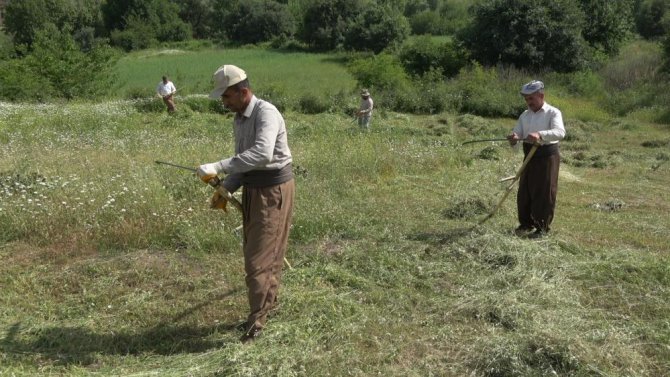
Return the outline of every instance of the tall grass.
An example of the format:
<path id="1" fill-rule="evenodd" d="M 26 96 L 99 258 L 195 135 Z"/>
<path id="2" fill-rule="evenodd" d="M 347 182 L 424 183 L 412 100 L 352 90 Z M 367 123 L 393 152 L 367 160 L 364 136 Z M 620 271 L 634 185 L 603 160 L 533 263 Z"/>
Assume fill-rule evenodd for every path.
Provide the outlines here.
<path id="1" fill-rule="evenodd" d="M 247 347 L 239 344 L 233 326 L 245 317 L 247 308 L 239 237 L 233 231 L 240 223 L 239 214 L 206 209 L 211 190 L 188 172 L 154 164 L 159 159 L 191 166 L 228 156 L 233 149 L 230 115 L 192 111 L 175 115 L 138 112 L 131 100 L 100 104 L 18 105 L 0 104 L 0 259 L 0 371 L 8 375 L 323 376 L 332 375 L 447 376 L 590 375 L 665 376 L 670 370 L 670 333 L 666 313 L 670 310 L 669 205 L 670 165 L 663 163 L 663 144 L 642 142 L 667 138 L 665 127 L 610 119 L 575 124 L 578 136 L 562 144 L 567 161 L 599 155 L 619 162 L 602 166 L 562 164 L 556 218 L 550 238 L 535 242 L 514 237 L 515 207 L 511 198 L 486 225 L 473 228 L 499 198 L 504 188 L 496 180 L 514 173 L 522 160 L 518 151 L 494 143 L 460 146 L 464 140 L 512 128 L 512 119 L 491 120 L 447 114 L 416 116 L 379 111 L 373 118 L 371 132 L 361 132 L 351 120 L 338 114 L 306 115 L 289 111 L 285 113 L 297 177 L 297 201 L 288 257 L 294 269 L 285 271 L 278 309 L 261 338 Z"/>

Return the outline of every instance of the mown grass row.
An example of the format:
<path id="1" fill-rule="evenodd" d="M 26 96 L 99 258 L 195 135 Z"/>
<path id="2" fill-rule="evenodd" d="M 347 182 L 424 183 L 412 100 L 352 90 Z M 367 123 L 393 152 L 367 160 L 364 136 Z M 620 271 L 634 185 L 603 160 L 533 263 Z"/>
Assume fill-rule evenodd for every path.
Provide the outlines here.
<path id="1" fill-rule="evenodd" d="M 338 375 L 452 376 L 583 375 L 663 376 L 668 370 L 670 331 L 666 323 L 670 293 L 668 199 L 667 128 L 633 119 L 578 121 L 566 117 L 570 139 L 565 141 L 554 236 L 538 243 L 513 237 L 515 211 L 512 197 L 486 226 L 472 228 L 498 200 L 504 188 L 495 181 L 514 172 L 522 159 L 518 151 L 494 143 L 460 146 L 467 139 L 499 135 L 512 127 L 513 120 L 451 115 L 413 116 L 380 111 L 374 119 L 371 133 L 360 132 L 350 119 L 338 114 L 305 115 L 289 111 L 286 116 L 296 166 L 298 198 L 288 257 L 294 269 L 285 271 L 280 307 L 262 338 L 250 347 L 241 346 L 232 327 L 246 315 L 246 300 L 239 240 L 233 229 L 241 222 L 234 211 L 226 215 L 206 208 L 211 190 L 187 172 L 154 164 L 157 159 L 193 166 L 229 155 L 233 147 L 230 115 L 190 111 L 173 117 L 163 113 L 139 112 L 131 101 L 105 104 L 3 105 L 0 131 L 0 281 L 0 366 L 9 375 L 274 375 L 287 376 Z"/>

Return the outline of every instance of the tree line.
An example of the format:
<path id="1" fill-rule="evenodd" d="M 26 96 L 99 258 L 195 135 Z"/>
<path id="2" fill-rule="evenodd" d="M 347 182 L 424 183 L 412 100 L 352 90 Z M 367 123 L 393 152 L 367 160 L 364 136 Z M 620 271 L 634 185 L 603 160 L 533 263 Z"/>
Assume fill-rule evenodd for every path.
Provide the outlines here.
<path id="1" fill-rule="evenodd" d="M 618 52 L 623 43 L 634 36 L 664 42 L 666 61 L 670 58 L 670 0 L 279 0 L 9 0 L 6 6 L 4 31 L 0 38 L 0 98 L 21 99 L 31 86 L 44 87 L 42 97 L 60 97 L 93 96 L 104 90 L 106 74 L 120 52 L 144 49 L 167 43 L 206 39 L 223 45 L 268 44 L 272 47 L 317 51 L 345 51 L 377 54 L 390 52 L 398 56 L 406 72 L 419 75 L 437 70 L 445 77 L 453 76 L 466 64 L 473 61 L 485 66 L 508 65 L 523 69 L 570 72 L 591 68 Z M 435 42 L 428 39 L 407 43 L 409 35 L 444 35 L 446 42 Z M 49 62 L 68 62 L 70 68 L 49 67 Z M 25 76 L 36 76 L 25 83 Z M 82 76 L 79 80 L 67 75 Z M 51 78 L 45 86 L 44 77 Z"/>

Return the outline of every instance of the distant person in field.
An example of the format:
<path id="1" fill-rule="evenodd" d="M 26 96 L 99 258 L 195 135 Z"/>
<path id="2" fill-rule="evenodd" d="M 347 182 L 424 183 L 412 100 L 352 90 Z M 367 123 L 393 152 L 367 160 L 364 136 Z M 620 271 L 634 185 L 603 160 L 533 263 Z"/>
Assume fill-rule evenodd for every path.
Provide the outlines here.
<path id="1" fill-rule="evenodd" d="M 169 80 L 167 76 L 163 76 L 156 89 L 158 96 L 162 98 L 166 106 L 169 113 L 173 113 L 175 110 L 175 105 L 173 97 L 177 90 L 173 82 Z"/>
<path id="2" fill-rule="evenodd" d="M 268 313 L 276 308 L 284 257 L 287 247 L 292 218 L 295 188 L 292 167 L 292 156 L 287 139 L 287 131 L 283 117 L 274 105 L 254 96 L 245 71 L 233 65 L 223 65 L 214 74 L 215 88 L 209 98 L 222 100 L 224 106 L 235 113 L 233 121 L 235 153 L 232 157 L 199 166 L 196 174 L 205 181 L 214 175 L 227 174 L 221 185 L 231 194 L 243 186 L 242 200 L 243 214 L 243 250 L 250 311 L 246 321 L 237 327 L 244 332 L 240 340 L 245 343 L 258 337 L 266 324 Z M 223 197 L 215 200 L 227 200 Z M 219 207 L 215 202 L 212 207 Z"/>
<path id="3" fill-rule="evenodd" d="M 514 232 L 518 235 L 533 238 L 541 238 L 548 234 L 554 215 L 556 200 L 560 160 L 559 147 L 559 141 L 563 139 L 566 133 L 561 111 L 544 101 L 544 84 L 540 81 L 532 81 L 522 86 L 520 93 L 524 98 L 528 108 L 519 117 L 516 125 L 507 138 L 511 145 L 516 145 L 518 141 L 523 141 L 524 158 L 528 154 L 534 144 L 539 143 L 540 145 L 521 175 L 517 197 L 517 206 L 519 225 Z"/>
<path id="4" fill-rule="evenodd" d="M 358 110 L 356 114 L 358 118 L 358 123 L 361 128 L 368 130 L 370 126 L 370 123 L 373 110 L 374 103 L 367 88 L 361 91 L 361 102 Z"/>

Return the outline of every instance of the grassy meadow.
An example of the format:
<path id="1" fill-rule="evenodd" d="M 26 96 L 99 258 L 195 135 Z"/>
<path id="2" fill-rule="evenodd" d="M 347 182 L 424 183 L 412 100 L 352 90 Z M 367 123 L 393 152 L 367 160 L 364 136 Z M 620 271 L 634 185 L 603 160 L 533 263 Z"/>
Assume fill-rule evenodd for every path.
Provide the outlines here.
<path id="1" fill-rule="evenodd" d="M 123 97 L 154 94 L 154 90 L 163 75 L 168 75 L 175 84 L 180 95 L 207 93 L 212 90 L 212 75 L 218 67 L 224 64 L 232 64 L 243 68 L 249 76 L 252 86 L 260 93 L 270 92 L 294 98 L 316 93 L 336 94 L 342 91 L 349 91 L 355 88 L 356 83 L 335 55 L 294 52 L 282 52 L 249 47 L 237 49 L 208 49 L 195 51 L 180 49 L 147 50 L 131 53 L 123 57 L 117 65 L 116 73 L 119 79 L 112 91 L 114 97 Z"/>
<path id="2" fill-rule="evenodd" d="M 239 233 L 240 215 L 207 209 L 212 190 L 187 171 L 154 164 L 155 159 L 191 166 L 229 156 L 233 152 L 231 114 L 188 110 L 179 96 L 175 116 L 137 106 L 134 100 L 118 99 L 95 103 L 40 104 L 0 104 L 0 376 L 66 375 L 78 376 L 664 376 L 670 374 L 670 127 L 636 118 L 617 118 L 583 107 L 569 97 L 555 98 L 565 108 L 568 137 L 563 143 L 557 210 L 551 237 L 537 241 L 515 238 L 516 214 L 514 196 L 483 226 L 474 226 L 496 205 L 506 186 L 497 180 L 513 174 L 521 163 L 521 152 L 500 143 L 460 144 L 466 140 L 503 135 L 513 127 L 514 119 L 492 119 L 446 113 L 420 116 L 378 110 L 370 132 L 363 132 L 342 112 L 308 115 L 288 110 L 285 115 L 296 173 L 297 203 L 287 258 L 293 267 L 284 271 L 279 307 L 260 339 L 250 345 L 240 345 L 235 327 L 248 313 Z M 245 50 L 231 51 L 259 85 L 287 86 L 291 93 L 327 85 L 310 79 L 289 85 L 282 81 L 311 69 L 336 87 L 351 91 L 355 81 L 326 56 L 275 56 L 271 71 L 262 60 L 244 60 Z M 224 59 L 208 56 L 179 63 L 180 54 L 169 54 L 176 85 L 194 94 L 207 93 L 212 72 Z M 124 85 L 155 86 L 161 74 L 157 57 L 137 55 L 119 63 Z"/>

